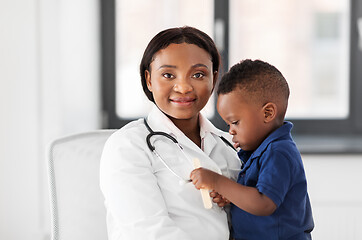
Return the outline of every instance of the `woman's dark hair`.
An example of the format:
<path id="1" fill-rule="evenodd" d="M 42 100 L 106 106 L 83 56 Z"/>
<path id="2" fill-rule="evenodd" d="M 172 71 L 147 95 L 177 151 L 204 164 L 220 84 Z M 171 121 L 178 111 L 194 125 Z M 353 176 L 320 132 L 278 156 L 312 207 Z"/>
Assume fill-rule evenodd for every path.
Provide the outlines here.
<path id="1" fill-rule="evenodd" d="M 147 86 L 145 75 L 146 70 L 150 71 L 150 65 L 153 60 L 154 54 L 158 52 L 158 51 L 167 47 L 171 44 L 179 44 L 183 43 L 194 44 L 208 52 L 210 54 L 212 63 L 213 71 L 214 72 L 219 70 L 220 60 L 220 56 L 218 51 L 213 40 L 205 33 L 193 27 L 185 26 L 186 27 L 173 28 L 167 29 L 160 32 L 150 41 L 147 47 L 144 52 L 140 65 L 140 73 L 143 90 L 150 101 L 154 102 L 152 92 L 150 92 Z M 218 79 L 214 79 L 215 82 Z"/>

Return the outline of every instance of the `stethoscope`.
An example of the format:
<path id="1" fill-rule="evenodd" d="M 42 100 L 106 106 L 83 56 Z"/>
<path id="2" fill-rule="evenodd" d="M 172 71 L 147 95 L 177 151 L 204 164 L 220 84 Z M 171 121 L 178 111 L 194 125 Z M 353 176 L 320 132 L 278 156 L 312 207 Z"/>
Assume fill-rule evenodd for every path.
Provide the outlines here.
<path id="1" fill-rule="evenodd" d="M 148 147 L 163 164 L 169 171 L 179 179 L 179 185 L 183 185 L 192 181 L 190 179 L 186 180 L 184 179 L 180 176 L 168 166 L 168 165 L 157 151 L 154 145 L 151 144 L 151 138 L 154 136 L 163 136 L 167 138 L 173 142 L 182 153 L 185 158 L 192 162 L 191 158 L 186 154 L 183 148 L 173 136 L 164 132 L 157 131 L 153 131 L 147 122 L 146 118 L 144 118 L 144 123 L 149 132 L 149 133 L 146 138 L 146 140 Z M 228 146 L 230 147 L 237 152 L 237 151 L 230 142 L 223 137 L 224 136 L 219 136 L 222 141 Z"/>

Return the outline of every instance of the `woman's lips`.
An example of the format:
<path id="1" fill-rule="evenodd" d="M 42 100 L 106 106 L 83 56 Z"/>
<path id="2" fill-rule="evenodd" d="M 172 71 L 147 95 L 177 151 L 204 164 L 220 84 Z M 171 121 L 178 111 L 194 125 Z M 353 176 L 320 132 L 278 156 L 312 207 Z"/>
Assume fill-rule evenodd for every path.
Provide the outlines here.
<path id="1" fill-rule="evenodd" d="M 197 99 L 190 97 L 186 97 L 184 98 L 174 98 L 170 99 L 171 102 L 177 105 L 182 106 L 188 106 L 192 105 L 195 101 Z"/>

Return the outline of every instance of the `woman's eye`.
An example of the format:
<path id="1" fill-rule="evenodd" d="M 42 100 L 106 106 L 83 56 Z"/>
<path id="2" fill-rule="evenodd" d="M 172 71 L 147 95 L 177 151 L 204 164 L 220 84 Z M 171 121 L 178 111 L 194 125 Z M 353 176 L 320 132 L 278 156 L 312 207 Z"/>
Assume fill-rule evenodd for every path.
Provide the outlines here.
<path id="1" fill-rule="evenodd" d="M 163 77 L 168 78 L 174 78 L 174 76 L 173 75 L 168 73 L 164 73 L 163 76 Z"/>
<path id="2" fill-rule="evenodd" d="M 204 74 L 202 73 L 197 73 L 192 76 L 195 78 L 200 78 L 204 77 Z"/>

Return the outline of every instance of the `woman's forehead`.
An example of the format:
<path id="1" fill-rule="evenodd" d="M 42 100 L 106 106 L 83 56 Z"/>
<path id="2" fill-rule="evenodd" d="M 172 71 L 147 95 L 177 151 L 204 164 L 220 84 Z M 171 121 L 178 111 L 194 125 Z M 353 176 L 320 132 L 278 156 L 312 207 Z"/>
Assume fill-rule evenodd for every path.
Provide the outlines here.
<path id="1" fill-rule="evenodd" d="M 205 50 L 201 48 L 194 44 L 182 43 L 180 44 L 171 44 L 165 48 L 160 50 L 153 55 L 153 60 L 151 64 L 155 67 L 164 65 L 177 66 L 185 64 L 190 65 L 194 65 L 198 64 L 200 65 L 204 65 L 208 67 L 212 67 L 212 63 L 210 54 Z"/>

